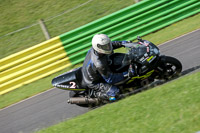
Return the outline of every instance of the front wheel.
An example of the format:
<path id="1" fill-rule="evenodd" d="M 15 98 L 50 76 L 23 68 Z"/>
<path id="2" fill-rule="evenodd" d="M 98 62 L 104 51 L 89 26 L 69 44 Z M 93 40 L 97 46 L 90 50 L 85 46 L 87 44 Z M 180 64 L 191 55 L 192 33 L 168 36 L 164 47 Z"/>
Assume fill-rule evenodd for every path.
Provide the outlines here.
<path id="1" fill-rule="evenodd" d="M 167 56 L 161 56 L 158 64 L 159 64 L 157 68 L 159 72 L 159 79 L 163 79 L 168 80 L 171 78 L 178 77 L 180 74 L 182 70 L 182 66 L 181 62 L 177 59 L 173 57 Z"/>

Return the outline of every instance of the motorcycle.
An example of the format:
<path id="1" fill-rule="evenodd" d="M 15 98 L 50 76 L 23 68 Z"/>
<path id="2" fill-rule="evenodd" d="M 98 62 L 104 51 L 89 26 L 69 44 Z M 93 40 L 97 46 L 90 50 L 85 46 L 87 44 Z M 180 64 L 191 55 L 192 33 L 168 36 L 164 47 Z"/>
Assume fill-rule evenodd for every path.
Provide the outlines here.
<path id="1" fill-rule="evenodd" d="M 120 94 L 118 100 L 134 91 L 150 84 L 158 80 L 170 80 L 171 78 L 178 77 L 182 70 L 182 66 L 181 62 L 177 59 L 173 57 L 162 55 L 160 55 L 160 50 L 156 45 L 149 41 L 141 39 L 138 35 L 137 40 L 139 41 L 123 44 L 128 49 L 128 53 L 115 53 L 111 54 L 109 58 L 110 58 L 111 62 L 109 66 L 114 73 L 119 73 L 127 71 L 131 66 L 135 72 L 134 76 L 125 78 L 126 79 L 115 84 L 120 90 Z M 54 78 L 52 81 L 52 84 L 54 87 L 70 91 L 69 93 L 69 97 L 68 103 L 73 104 L 79 105 L 84 107 L 95 106 L 107 103 L 107 102 L 100 99 L 96 96 L 95 90 L 87 88 L 82 87 L 81 83 L 82 79 L 82 73 L 81 71 L 82 67 L 74 69 L 59 76 Z"/>

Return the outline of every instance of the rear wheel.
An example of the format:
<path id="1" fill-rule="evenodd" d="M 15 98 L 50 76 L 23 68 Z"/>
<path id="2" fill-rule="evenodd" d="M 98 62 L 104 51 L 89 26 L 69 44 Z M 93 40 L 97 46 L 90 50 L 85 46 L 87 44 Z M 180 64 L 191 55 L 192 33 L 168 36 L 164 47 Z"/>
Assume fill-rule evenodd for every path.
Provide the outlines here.
<path id="1" fill-rule="evenodd" d="M 177 77 L 179 76 L 182 70 L 182 66 L 181 62 L 177 59 L 173 57 L 167 56 L 162 56 L 159 62 L 159 66 L 157 67 L 160 73 L 159 74 L 159 78 L 167 80 L 172 78 Z"/>

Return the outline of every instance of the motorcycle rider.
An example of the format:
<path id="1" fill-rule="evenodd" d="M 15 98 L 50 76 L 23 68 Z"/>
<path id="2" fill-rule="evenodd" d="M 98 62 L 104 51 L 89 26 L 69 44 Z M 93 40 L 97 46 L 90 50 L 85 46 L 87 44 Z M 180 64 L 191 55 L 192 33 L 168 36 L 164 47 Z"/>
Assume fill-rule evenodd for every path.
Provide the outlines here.
<path id="1" fill-rule="evenodd" d="M 110 63 L 109 55 L 113 53 L 113 50 L 124 46 L 122 45 L 131 41 L 112 41 L 112 43 L 110 39 L 107 35 L 103 34 L 97 34 L 93 36 L 92 41 L 92 47 L 88 52 L 84 61 L 82 69 L 83 77 L 83 81 L 86 86 L 91 89 L 93 89 L 97 92 L 96 94 L 98 98 L 108 101 L 108 100 L 113 101 L 115 101 L 119 92 L 119 88 L 116 86 L 114 84 L 124 79 L 129 75 L 134 75 L 134 70 L 132 69 L 126 71 L 128 72 L 118 73 L 113 73 L 108 66 Z"/>

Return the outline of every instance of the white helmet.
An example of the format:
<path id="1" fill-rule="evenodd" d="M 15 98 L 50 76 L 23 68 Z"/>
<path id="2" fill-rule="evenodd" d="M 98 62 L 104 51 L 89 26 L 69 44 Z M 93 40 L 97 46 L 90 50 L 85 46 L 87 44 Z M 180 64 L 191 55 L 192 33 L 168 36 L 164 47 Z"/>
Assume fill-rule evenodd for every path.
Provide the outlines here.
<path id="1" fill-rule="evenodd" d="M 95 50 L 99 53 L 104 54 L 111 54 L 113 49 L 110 38 L 106 35 L 104 34 L 96 34 L 92 39 L 92 46 L 94 49 Z"/>

